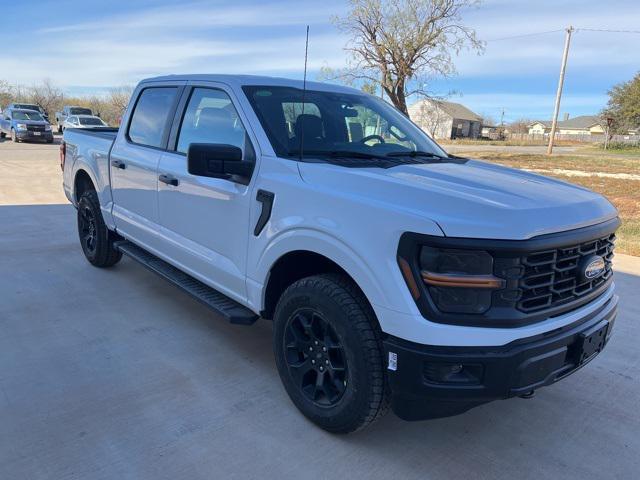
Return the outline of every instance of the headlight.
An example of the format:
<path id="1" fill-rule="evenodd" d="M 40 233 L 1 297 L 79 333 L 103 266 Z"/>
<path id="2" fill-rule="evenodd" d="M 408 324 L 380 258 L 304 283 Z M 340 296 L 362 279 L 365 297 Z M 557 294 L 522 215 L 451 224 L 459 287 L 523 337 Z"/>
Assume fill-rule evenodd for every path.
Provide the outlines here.
<path id="1" fill-rule="evenodd" d="M 438 248 L 427 246 L 421 246 L 419 257 L 420 278 L 427 290 L 436 308 L 443 313 L 482 314 L 491 308 L 492 291 L 505 287 L 505 281 L 493 275 L 493 258 L 487 251 Z M 406 269 L 400 260 L 400 265 L 406 280 Z M 416 290 L 411 285 L 409 289 Z"/>
<path id="2" fill-rule="evenodd" d="M 15 125 L 18 130 L 25 130 L 27 129 L 27 125 L 26 124 L 19 123 Z"/>
<path id="3" fill-rule="evenodd" d="M 51 125 L 45 125 L 45 131 L 51 131 Z"/>
<path id="4" fill-rule="evenodd" d="M 503 288 L 505 281 L 493 275 L 493 257 L 485 251 L 464 250 L 456 249 L 445 249 L 423 246 L 420 253 L 421 280 L 425 283 L 433 301 L 441 312 L 456 313 L 478 314 L 486 312 L 491 306 L 492 290 Z"/>

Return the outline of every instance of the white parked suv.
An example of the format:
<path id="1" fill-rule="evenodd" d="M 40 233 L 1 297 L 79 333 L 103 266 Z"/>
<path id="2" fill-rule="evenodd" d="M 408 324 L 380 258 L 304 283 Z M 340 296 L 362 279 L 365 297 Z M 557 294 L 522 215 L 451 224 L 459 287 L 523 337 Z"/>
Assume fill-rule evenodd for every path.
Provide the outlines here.
<path id="1" fill-rule="evenodd" d="M 619 225 L 617 211 L 605 198 L 584 188 L 523 171 L 449 155 L 408 119 L 383 100 L 350 88 L 326 84 L 290 80 L 248 76 L 188 75 L 147 79 L 137 86 L 120 128 L 68 129 L 61 148 L 65 195 L 77 208 L 79 238 L 87 260 L 97 267 L 110 267 L 126 254 L 188 292 L 233 323 L 251 324 L 261 317 L 274 320 L 273 343 L 277 367 L 285 389 L 298 409 L 319 426 L 333 432 L 350 432 L 366 426 L 391 407 L 402 419 L 413 420 L 454 415 L 491 400 L 532 395 L 535 390 L 577 371 L 601 351 L 610 337 L 617 306 L 611 267 L 616 229 Z"/>

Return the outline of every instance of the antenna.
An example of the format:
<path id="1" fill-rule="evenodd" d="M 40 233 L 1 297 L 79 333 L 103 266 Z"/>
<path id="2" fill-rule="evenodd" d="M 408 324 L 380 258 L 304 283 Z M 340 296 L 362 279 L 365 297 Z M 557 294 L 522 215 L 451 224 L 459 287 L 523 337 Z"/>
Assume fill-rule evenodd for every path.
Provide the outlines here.
<path id="1" fill-rule="evenodd" d="M 308 52 L 309 34 L 309 25 L 307 25 L 306 28 L 305 59 L 304 62 L 303 90 L 302 95 L 301 126 L 301 135 L 299 153 L 299 160 L 302 161 L 303 159 L 304 131 L 304 126 L 305 122 L 304 113 L 305 105 L 306 87 L 307 65 Z"/>

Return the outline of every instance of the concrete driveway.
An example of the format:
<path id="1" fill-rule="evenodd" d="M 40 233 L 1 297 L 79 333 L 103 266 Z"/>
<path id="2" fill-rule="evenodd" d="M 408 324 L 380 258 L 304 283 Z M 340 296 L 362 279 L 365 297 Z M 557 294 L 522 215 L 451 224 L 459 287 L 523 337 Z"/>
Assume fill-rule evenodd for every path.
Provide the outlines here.
<path id="1" fill-rule="evenodd" d="M 0 143 L 0 479 L 118 479 L 206 479 L 217 478 L 484 479 L 507 478 L 530 479 L 634 479 L 640 470 L 640 259 L 619 255 L 616 276 L 622 307 L 609 348 L 583 370 L 553 386 L 540 390 L 533 400 L 512 399 L 483 406 L 458 417 L 408 424 L 391 415 L 364 431 L 350 436 L 332 436 L 313 426 L 296 411 L 281 386 L 271 352 L 271 323 L 262 320 L 252 327 L 232 326 L 220 320 L 191 298 L 126 258 L 110 271 L 93 268 L 83 258 L 75 233 L 75 210 L 62 199 L 56 146 Z"/>

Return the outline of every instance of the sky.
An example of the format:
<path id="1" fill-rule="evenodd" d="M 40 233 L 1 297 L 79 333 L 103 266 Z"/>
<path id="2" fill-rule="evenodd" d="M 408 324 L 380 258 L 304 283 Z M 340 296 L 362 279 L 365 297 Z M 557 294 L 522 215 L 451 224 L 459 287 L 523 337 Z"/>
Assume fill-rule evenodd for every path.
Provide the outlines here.
<path id="1" fill-rule="evenodd" d="M 347 55 L 343 49 L 348 41 L 331 22 L 331 17 L 343 15 L 349 10 L 347 0 L 281 0 L 271 1 L 249 0 L 171 0 L 32 0 L 3 4 L 0 14 L 4 32 L 3 48 L 0 52 L 0 79 L 29 86 L 47 77 L 69 94 L 100 94 L 115 86 L 132 85 L 146 77 L 174 73 L 241 73 L 303 78 L 305 25 L 310 24 L 309 79 L 315 79 L 322 67 L 340 68 L 345 66 Z M 465 50 L 454 59 L 458 73 L 450 78 L 428 80 L 427 91 L 462 103 L 477 113 L 499 121 L 504 110 L 504 122 L 520 119 L 549 119 L 552 113 L 564 40 L 563 29 L 570 25 L 580 29 L 640 30 L 640 2 L 636 0 L 601 1 L 597 0 L 544 0 L 532 1 L 484 0 L 478 7 L 464 11 L 464 20 L 487 45 L 482 56 Z M 628 80 L 640 70 L 640 34 L 601 32 L 579 30 L 573 34 L 560 115 L 597 114 L 606 103 L 608 90 L 617 83 Z"/>

